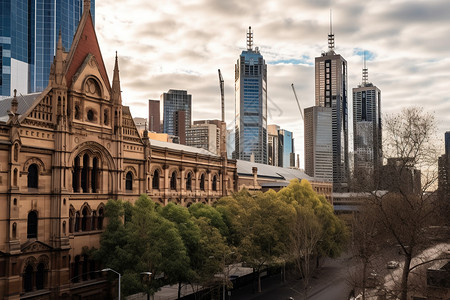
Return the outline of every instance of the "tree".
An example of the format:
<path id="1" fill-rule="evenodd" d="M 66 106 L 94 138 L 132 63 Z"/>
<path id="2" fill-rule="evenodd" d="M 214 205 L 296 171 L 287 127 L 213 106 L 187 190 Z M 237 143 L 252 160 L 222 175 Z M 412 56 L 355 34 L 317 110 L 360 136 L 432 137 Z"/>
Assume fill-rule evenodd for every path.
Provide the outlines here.
<path id="1" fill-rule="evenodd" d="M 223 211 L 229 221 L 236 228 L 230 229 L 234 232 L 239 232 L 240 236 L 234 239 L 239 242 L 238 251 L 242 255 L 242 259 L 256 271 L 258 286 L 258 292 L 261 292 L 261 281 L 260 276 L 262 268 L 267 265 L 275 263 L 280 256 L 286 252 L 286 247 L 289 234 L 289 223 L 293 213 L 293 209 L 288 206 L 285 202 L 279 200 L 274 191 L 269 191 L 265 193 L 258 192 L 251 195 L 247 190 L 242 190 L 233 196 L 234 199 L 227 198 L 222 200 L 217 204 L 218 210 Z M 234 221 L 230 220 L 230 215 L 234 215 Z"/>
<path id="2" fill-rule="evenodd" d="M 157 211 L 156 206 L 146 195 L 141 195 L 134 205 L 126 204 L 119 200 L 109 200 L 106 207 L 106 213 L 108 217 L 108 225 L 101 239 L 101 244 L 98 254 L 104 265 L 113 268 L 122 274 L 122 281 L 123 293 L 127 295 L 138 292 L 145 291 L 151 295 L 164 285 L 178 283 L 180 274 L 189 269 L 189 258 L 181 237 L 174 223 L 166 219 Z M 141 272 L 150 272 L 154 275 L 165 275 L 160 279 L 153 278 L 147 285 L 142 282 L 140 276 Z M 129 217 L 124 224 L 120 224 L 124 215 Z"/>
<path id="3" fill-rule="evenodd" d="M 290 237 L 290 250 L 296 266 L 302 276 L 304 288 L 304 298 L 307 299 L 308 293 L 309 282 L 314 270 L 311 265 L 311 261 L 314 255 L 317 250 L 317 246 L 323 235 L 321 226 L 317 217 L 311 208 L 303 206 L 296 206 L 296 216 L 294 220 Z"/>
<path id="4" fill-rule="evenodd" d="M 317 254 L 321 257 L 338 257 L 343 251 L 347 241 L 348 235 L 348 231 L 344 223 L 334 213 L 333 208 L 323 195 L 318 195 L 312 188 L 310 183 L 306 180 L 298 181 L 298 179 L 293 179 L 288 186 L 279 191 L 278 194 L 279 199 L 295 207 L 299 206 L 309 208 L 313 211 L 321 226 L 322 230 L 322 235 L 320 241 L 317 245 Z"/>
<path id="5" fill-rule="evenodd" d="M 372 196 L 370 206 L 378 219 L 381 225 L 378 229 L 388 238 L 394 240 L 403 255 L 404 261 L 400 283 L 389 288 L 389 292 L 403 300 L 407 299 L 409 290 L 408 281 L 411 270 L 415 267 L 410 264 L 414 256 L 420 248 L 429 243 L 422 231 L 432 223 L 435 207 L 428 190 L 434 187 L 437 177 L 435 165 L 437 161 L 437 149 L 435 141 L 436 126 L 434 116 L 425 112 L 420 108 L 413 107 L 404 109 L 400 113 L 388 116 L 385 120 L 384 125 L 385 146 L 384 153 L 388 159 L 388 165 L 382 168 L 381 173 L 382 179 L 380 188 L 385 189 L 386 193 L 375 192 Z"/>

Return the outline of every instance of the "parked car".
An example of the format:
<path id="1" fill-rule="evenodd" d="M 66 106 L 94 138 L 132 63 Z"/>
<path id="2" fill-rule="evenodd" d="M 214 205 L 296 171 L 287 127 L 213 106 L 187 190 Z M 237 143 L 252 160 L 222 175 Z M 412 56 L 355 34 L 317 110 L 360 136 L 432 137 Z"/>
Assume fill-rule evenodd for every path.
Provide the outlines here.
<path id="1" fill-rule="evenodd" d="M 387 264 L 387 268 L 390 269 L 394 269 L 399 267 L 399 262 L 395 261 L 389 261 Z"/>

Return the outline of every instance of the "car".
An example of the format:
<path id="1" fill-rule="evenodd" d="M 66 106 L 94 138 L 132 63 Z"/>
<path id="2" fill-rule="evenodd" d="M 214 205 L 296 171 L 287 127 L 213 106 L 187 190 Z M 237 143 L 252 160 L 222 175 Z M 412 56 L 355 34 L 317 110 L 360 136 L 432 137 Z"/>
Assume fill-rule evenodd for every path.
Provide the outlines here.
<path id="1" fill-rule="evenodd" d="M 390 269 L 395 269 L 399 267 L 399 262 L 395 261 L 389 261 L 387 264 L 387 268 Z"/>

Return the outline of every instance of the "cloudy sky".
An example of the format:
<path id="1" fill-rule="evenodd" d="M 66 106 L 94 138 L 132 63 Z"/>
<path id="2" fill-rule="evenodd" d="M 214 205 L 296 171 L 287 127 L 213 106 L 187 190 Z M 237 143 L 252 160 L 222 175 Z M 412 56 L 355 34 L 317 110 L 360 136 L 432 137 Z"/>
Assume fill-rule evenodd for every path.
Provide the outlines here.
<path id="1" fill-rule="evenodd" d="M 159 99 L 160 95 L 170 89 L 186 89 L 193 97 L 193 119 L 220 119 L 220 93 L 217 69 L 221 69 L 225 83 L 225 103 L 227 124 L 234 119 L 234 66 L 242 50 L 246 49 L 246 33 L 249 25 L 254 31 L 254 45 L 258 46 L 268 66 L 268 114 L 269 124 L 278 124 L 283 128 L 294 132 L 296 152 L 303 156 L 303 124 L 291 87 L 294 83 L 302 108 L 314 106 L 314 58 L 327 50 L 327 35 L 329 31 L 330 8 L 333 16 L 333 31 L 335 35 L 335 51 L 343 56 L 348 62 L 348 93 L 361 82 L 362 53 L 366 51 L 369 80 L 382 90 L 382 112 L 386 114 L 399 112 L 403 107 L 418 105 L 435 114 L 439 127 L 440 138 L 450 127 L 450 6 L 449 0 L 247 0 L 175 0 L 155 1 L 141 0 L 109 1 L 97 0 L 96 5 L 96 30 L 105 63 L 111 80 L 115 51 L 118 51 L 123 103 L 130 107 L 134 117 L 148 117 L 148 99 Z"/>

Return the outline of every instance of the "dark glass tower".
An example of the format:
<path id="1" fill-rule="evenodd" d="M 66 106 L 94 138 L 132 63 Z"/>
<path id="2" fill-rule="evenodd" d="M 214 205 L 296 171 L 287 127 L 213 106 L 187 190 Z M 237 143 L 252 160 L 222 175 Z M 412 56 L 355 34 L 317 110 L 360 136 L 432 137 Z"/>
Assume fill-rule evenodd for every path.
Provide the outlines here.
<path id="1" fill-rule="evenodd" d="M 0 83 L 0 96 L 10 96 L 15 88 L 19 93 L 26 94 L 44 90 L 48 83 L 50 68 L 56 49 L 59 31 L 61 30 L 62 42 L 65 49 L 70 49 L 71 43 L 82 14 L 84 2 L 90 3 L 92 18 L 95 14 L 95 0 L 0 0 L 0 68 L 1 72 Z"/>
<path id="2" fill-rule="evenodd" d="M 249 161 L 253 160 L 257 163 L 267 164 L 268 160 L 267 153 L 267 66 L 257 47 L 253 50 L 253 34 L 250 26 L 247 35 L 247 50 L 242 52 L 235 66 L 235 117 L 236 121 L 235 130 L 235 154 L 237 159 Z"/>
<path id="3" fill-rule="evenodd" d="M 328 36 L 328 51 L 323 53 L 320 57 L 315 57 L 315 102 L 316 106 L 325 107 L 330 107 L 332 111 L 333 172 L 333 191 L 346 191 L 348 188 L 349 172 L 348 135 L 348 107 L 347 84 L 347 62 L 340 54 L 336 54 L 334 50 L 334 35 L 331 30 Z"/>
<path id="4" fill-rule="evenodd" d="M 356 188 L 371 191 L 378 185 L 378 175 L 382 165 L 382 138 L 381 105 L 381 92 L 378 88 L 368 81 L 368 70 L 365 65 L 365 59 L 364 62 L 362 84 L 353 89 L 353 121 L 354 143 L 354 176 Z"/>

